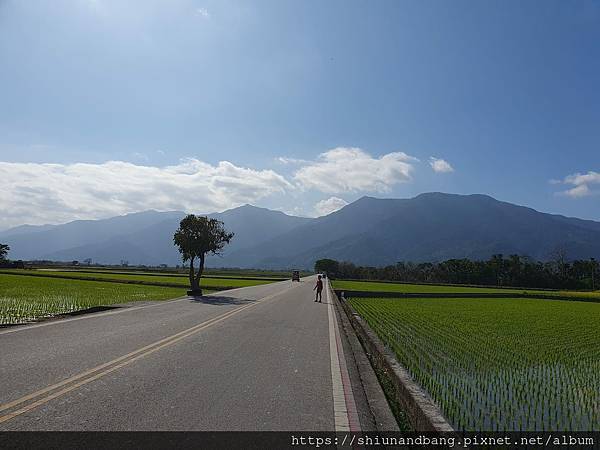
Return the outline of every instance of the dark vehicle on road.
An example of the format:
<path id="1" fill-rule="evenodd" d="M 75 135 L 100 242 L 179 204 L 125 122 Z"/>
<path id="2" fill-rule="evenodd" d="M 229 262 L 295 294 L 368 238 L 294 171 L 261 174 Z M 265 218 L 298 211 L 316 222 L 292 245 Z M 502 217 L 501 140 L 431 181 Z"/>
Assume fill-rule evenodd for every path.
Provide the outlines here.
<path id="1" fill-rule="evenodd" d="M 300 275 L 299 270 L 293 270 L 292 273 L 292 282 L 295 281 L 301 282 L 300 281 Z"/>

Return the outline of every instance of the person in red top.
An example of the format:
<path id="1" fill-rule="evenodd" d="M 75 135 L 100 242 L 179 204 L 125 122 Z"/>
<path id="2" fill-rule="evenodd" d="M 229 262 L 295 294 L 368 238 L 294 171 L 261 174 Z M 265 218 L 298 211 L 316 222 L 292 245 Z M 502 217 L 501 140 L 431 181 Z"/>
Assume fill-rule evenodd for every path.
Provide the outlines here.
<path id="1" fill-rule="evenodd" d="M 316 290 L 315 302 L 322 302 L 322 295 L 323 285 L 322 276 L 318 274 L 318 278 L 315 286 L 313 290 Z"/>

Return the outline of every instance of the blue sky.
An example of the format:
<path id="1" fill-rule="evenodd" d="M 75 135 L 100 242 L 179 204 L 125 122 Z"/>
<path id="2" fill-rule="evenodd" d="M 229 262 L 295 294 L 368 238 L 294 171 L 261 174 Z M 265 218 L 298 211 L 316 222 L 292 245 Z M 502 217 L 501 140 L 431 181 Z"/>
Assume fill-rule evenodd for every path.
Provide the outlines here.
<path id="1" fill-rule="evenodd" d="M 482 193 L 549 212 L 600 220 L 600 1 L 320 1 L 82 0 L 0 0 L 0 208 L 6 211 L 0 221 L 0 228 L 26 223 L 62 222 L 78 218 L 98 218 L 146 209 L 183 209 L 193 212 L 210 212 L 249 203 L 303 215 L 321 215 L 365 195 L 408 198 L 423 192 Z"/>

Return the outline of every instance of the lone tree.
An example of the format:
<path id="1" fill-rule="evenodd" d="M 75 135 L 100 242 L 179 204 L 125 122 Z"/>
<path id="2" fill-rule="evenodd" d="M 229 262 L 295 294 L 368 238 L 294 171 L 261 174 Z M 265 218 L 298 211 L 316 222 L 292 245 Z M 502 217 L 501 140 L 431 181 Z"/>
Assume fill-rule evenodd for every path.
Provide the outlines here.
<path id="1" fill-rule="evenodd" d="M 0 261 L 5 261 L 7 256 L 10 249 L 10 248 L 8 245 L 4 244 L 0 244 Z"/>
<path id="2" fill-rule="evenodd" d="M 178 248 L 184 262 L 190 260 L 189 273 L 189 277 L 191 289 L 188 293 L 190 295 L 203 295 L 200 286 L 200 280 L 204 270 L 205 258 L 207 254 L 219 254 L 226 244 L 230 242 L 234 234 L 227 231 L 224 227 L 224 223 L 216 219 L 210 219 L 206 217 L 190 214 L 180 221 L 180 225 L 174 235 L 174 243 Z M 200 262 L 196 273 L 194 267 L 194 262 L 197 257 Z"/>

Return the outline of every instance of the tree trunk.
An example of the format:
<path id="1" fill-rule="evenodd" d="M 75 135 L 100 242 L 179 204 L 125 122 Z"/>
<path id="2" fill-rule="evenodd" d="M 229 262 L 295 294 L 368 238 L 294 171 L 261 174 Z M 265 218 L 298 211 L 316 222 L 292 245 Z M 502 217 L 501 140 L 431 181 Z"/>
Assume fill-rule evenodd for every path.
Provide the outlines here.
<path id="1" fill-rule="evenodd" d="M 202 274 L 203 274 L 205 262 L 205 254 L 201 254 L 199 257 L 199 265 L 196 277 L 196 288 L 199 289 L 200 282 Z"/>
<path id="2" fill-rule="evenodd" d="M 194 256 L 190 259 L 189 278 L 191 289 L 192 290 L 198 290 L 199 288 L 198 281 L 200 280 L 195 278 L 194 267 Z"/>

